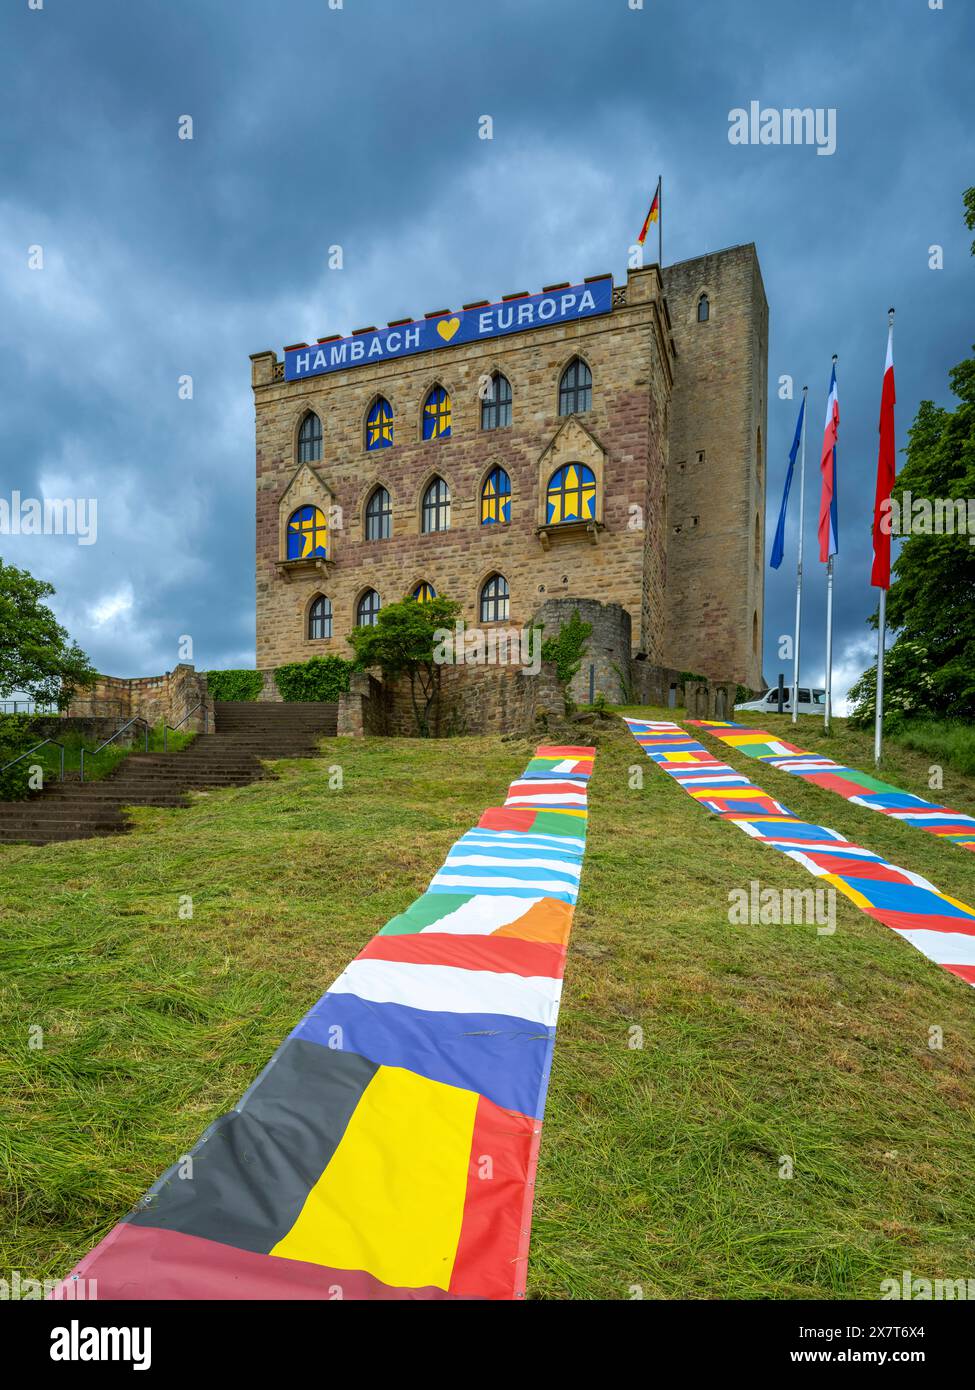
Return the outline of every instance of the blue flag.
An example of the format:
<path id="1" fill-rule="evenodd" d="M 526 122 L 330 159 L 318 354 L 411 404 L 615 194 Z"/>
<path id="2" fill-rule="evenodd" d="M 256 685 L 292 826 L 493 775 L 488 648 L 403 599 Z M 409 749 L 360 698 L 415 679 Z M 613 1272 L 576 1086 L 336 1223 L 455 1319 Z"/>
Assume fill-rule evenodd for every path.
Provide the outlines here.
<path id="1" fill-rule="evenodd" d="M 805 401 L 803 397 L 797 421 L 793 443 L 790 450 L 788 467 L 779 517 L 771 551 L 770 566 L 777 569 L 781 565 L 784 552 L 784 538 L 787 507 L 793 476 L 796 458 L 800 445 L 802 431 Z"/>

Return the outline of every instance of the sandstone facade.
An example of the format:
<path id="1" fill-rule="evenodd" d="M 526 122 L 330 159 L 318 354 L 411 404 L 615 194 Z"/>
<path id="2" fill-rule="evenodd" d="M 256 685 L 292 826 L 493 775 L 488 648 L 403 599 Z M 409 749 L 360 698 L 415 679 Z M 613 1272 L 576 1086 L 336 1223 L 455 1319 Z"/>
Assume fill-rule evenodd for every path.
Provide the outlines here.
<path id="1" fill-rule="evenodd" d="M 620 604 L 631 617 L 631 648 L 656 666 L 693 670 L 756 687 L 761 684 L 762 558 L 767 308 L 753 245 L 661 269 L 654 265 L 628 273 L 626 284 L 614 287 L 611 313 L 288 382 L 274 351 L 252 356 L 257 455 L 257 666 L 263 669 L 333 651 L 346 657 L 361 595 L 371 588 L 388 604 L 424 583 L 462 604 L 464 622 L 480 627 L 480 592 L 492 575 L 503 575 L 511 597 L 506 626 L 521 626 L 549 600 L 576 596 Z M 546 525 L 545 492 L 553 470 L 572 461 L 587 465 L 596 477 L 595 521 L 561 527 Z M 331 518 L 328 558 L 287 565 L 286 523 L 297 508 L 311 504 Z M 567 366 L 578 356 L 592 371 L 592 408 L 579 415 L 559 416 L 559 382 Z M 482 382 L 499 370 L 512 385 L 511 424 L 491 431 L 480 428 Z M 487 475 L 500 464 L 511 478 L 511 516 L 508 524 L 480 525 L 480 496 Z M 429 390 L 439 384 L 452 397 L 451 437 L 423 441 L 422 412 Z M 424 533 L 420 519 L 424 492 L 436 476 L 450 488 L 450 529 Z M 365 447 L 367 415 L 379 394 L 389 401 L 394 419 L 394 446 L 369 453 Z M 388 539 L 366 540 L 366 503 L 378 485 L 389 491 L 393 531 Z M 309 410 L 322 421 L 322 457 L 299 464 L 298 436 Z M 312 636 L 308 615 L 320 594 L 332 602 L 332 637 Z M 708 293 L 710 317 L 697 321 L 700 294 Z"/>

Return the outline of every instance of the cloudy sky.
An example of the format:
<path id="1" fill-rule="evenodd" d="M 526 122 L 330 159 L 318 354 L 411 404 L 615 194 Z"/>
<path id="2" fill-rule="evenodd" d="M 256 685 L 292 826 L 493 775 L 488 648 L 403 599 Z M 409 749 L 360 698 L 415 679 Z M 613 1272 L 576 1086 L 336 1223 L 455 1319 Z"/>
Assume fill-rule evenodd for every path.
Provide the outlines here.
<path id="1" fill-rule="evenodd" d="M 806 617 L 803 640 L 811 678 L 823 675 L 825 580 L 815 557 L 816 468 L 831 353 L 839 353 L 841 431 L 835 675 L 840 694 L 872 658 L 869 531 L 887 307 L 895 304 L 899 442 L 923 397 L 950 404 L 946 374 L 972 347 L 974 270 L 960 197 L 970 183 L 975 15 L 964 0 L 818 0 L 492 0 L 5 0 L 0 15 L 0 348 L 3 360 L 0 496 L 98 498 L 98 543 L 83 547 L 72 537 L 0 537 L 0 556 L 56 584 L 56 612 L 103 672 L 152 675 L 176 663 L 180 636 L 191 635 L 198 668 L 254 664 L 253 417 L 248 355 L 258 350 L 609 270 L 620 280 L 658 175 L 663 174 L 666 260 L 755 240 L 771 305 L 768 534 L 774 527 L 797 402 L 779 400 L 773 385 L 784 374 L 810 386 Z M 729 144 L 729 111 L 755 101 L 766 107 L 836 108 L 836 150 Z M 776 677 L 778 636 L 793 627 L 795 522 L 782 569 L 767 579 L 765 675 Z M 344 270 L 328 270 L 328 247 L 343 246 Z M 493 117 L 494 140 L 478 139 L 480 116 Z M 178 139 L 180 117 L 192 116 L 193 140 Z M 943 270 L 929 268 L 930 246 L 943 247 Z M 179 379 L 193 376 L 193 399 L 179 399 Z"/>

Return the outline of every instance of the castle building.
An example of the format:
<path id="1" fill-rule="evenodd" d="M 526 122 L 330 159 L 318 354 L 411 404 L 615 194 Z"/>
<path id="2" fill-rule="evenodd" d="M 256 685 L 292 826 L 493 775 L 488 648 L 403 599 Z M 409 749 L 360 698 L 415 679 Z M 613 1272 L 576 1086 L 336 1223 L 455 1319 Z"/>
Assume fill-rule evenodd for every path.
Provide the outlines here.
<path id="1" fill-rule="evenodd" d="M 256 412 L 257 666 L 267 668 L 329 652 L 349 656 L 348 633 L 403 596 L 443 595 L 460 602 L 466 624 L 521 626 L 552 598 L 593 598 L 619 604 L 630 616 L 633 651 L 656 663 L 758 688 L 761 684 L 768 311 L 756 251 L 751 243 L 665 267 L 632 269 L 620 286 L 607 275 L 426 314 L 290 347 L 251 356 Z"/>

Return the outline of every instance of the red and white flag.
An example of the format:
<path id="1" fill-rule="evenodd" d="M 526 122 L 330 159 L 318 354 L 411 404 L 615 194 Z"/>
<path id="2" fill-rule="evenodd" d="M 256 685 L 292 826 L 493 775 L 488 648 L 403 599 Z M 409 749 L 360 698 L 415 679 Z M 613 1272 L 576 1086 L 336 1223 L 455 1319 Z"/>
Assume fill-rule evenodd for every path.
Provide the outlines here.
<path id="1" fill-rule="evenodd" d="M 889 503 L 896 476 L 895 427 L 894 421 L 895 389 L 892 348 L 893 324 L 889 325 L 886 359 L 882 390 L 879 425 L 879 452 L 873 528 L 873 544 L 874 556 L 871 577 L 871 585 L 889 590 L 891 570 L 890 562 L 891 540 L 889 526 L 882 525 L 882 519 L 889 511 Z"/>
<path id="2" fill-rule="evenodd" d="M 836 459 L 839 418 L 839 409 L 835 362 L 834 358 L 827 401 L 823 442 L 820 462 L 822 482 L 818 529 L 820 560 L 825 564 L 838 550 L 838 505 Z"/>

